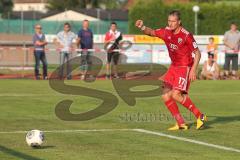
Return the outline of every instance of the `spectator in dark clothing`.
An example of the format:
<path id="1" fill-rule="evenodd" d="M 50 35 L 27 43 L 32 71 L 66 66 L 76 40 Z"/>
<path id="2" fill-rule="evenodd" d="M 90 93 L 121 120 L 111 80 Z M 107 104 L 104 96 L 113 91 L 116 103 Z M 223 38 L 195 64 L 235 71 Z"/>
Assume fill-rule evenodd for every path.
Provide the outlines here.
<path id="1" fill-rule="evenodd" d="M 43 66 L 43 79 L 48 79 L 47 70 L 47 62 L 45 52 L 45 45 L 47 45 L 47 44 L 44 32 L 43 34 L 41 25 L 37 24 L 36 26 L 35 24 L 35 34 L 33 36 L 34 53 L 35 61 L 35 77 L 38 81 L 40 78 L 39 70 L 40 66 L 40 61 L 42 62 Z"/>
<path id="2" fill-rule="evenodd" d="M 86 77 L 88 73 L 91 69 L 91 53 L 93 53 L 88 50 L 93 48 L 93 34 L 91 30 L 90 28 L 89 30 L 89 22 L 88 20 L 84 20 L 82 24 L 82 28 L 79 30 L 78 34 L 77 43 L 77 47 L 81 49 L 82 49 L 81 54 L 81 68 L 80 66 L 81 72 L 81 78 L 83 81 Z"/>

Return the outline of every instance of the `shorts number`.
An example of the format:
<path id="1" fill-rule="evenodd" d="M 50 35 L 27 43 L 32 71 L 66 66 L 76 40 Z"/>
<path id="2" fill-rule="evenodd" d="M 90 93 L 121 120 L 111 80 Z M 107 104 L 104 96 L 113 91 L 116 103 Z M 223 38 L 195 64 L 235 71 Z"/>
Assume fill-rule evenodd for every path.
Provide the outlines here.
<path id="1" fill-rule="evenodd" d="M 183 86 L 181 85 L 184 85 L 186 83 L 186 79 L 181 77 L 179 77 L 179 83 L 178 81 L 179 85 Z"/>

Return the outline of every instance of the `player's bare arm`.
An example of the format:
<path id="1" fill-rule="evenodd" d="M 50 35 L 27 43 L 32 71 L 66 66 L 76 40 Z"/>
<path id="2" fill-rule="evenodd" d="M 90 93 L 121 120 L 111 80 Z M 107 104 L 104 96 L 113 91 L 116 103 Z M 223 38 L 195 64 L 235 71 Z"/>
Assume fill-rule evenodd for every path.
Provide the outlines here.
<path id="1" fill-rule="evenodd" d="M 112 39 L 108 40 L 107 40 L 103 43 L 108 44 L 113 41 L 112 40 Z"/>
<path id="2" fill-rule="evenodd" d="M 40 41 L 40 43 L 39 44 L 43 46 L 48 44 L 48 43 L 45 39 L 44 41 Z"/>
<path id="3" fill-rule="evenodd" d="M 76 40 L 77 49 L 78 47 L 79 49 L 81 39 L 78 37 Z"/>
<path id="4" fill-rule="evenodd" d="M 150 28 L 145 26 L 142 20 L 137 20 L 135 24 L 135 26 L 141 30 L 144 34 L 151 36 L 155 36 L 155 31 L 154 30 Z"/>
<path id="5" fill-rule="evenodd" d="M 53 42 L 56 46 L 59 44 L 59 43 L 56 37 L 55 39 L 54 37 Z"/>
<path id="6" fill-rule="evenodd" d="M 204 62 L 203 68 L 203 72 L 206 73 L 207 73 L 207 63 L 209 62 L 205 61 L 207 62 Z"/>
<path id="7" fill-rule="evenodd" d="M 43 45 L 47 45 L 48 43 L 45 39 L 43 42 Z"/>
<path id="8" fill-rule="evenodd" d="M 59 48 L 63 48 L 64 47 L 60 42 L 58 39 L 59 38 L 54 38 L 53 43 Z"/>
<path id="9" fill-rule="evenodd" d="M 199 49 L 196 49 L 194 52 L 195 56 L 193 65 L 190 72 L 189 77 L 190 81 L 192 81 L 196 80 L 197 70 L 198 65 L 201 57 L 201 53 Z"/>
<path id="10" fill-rule="evenodd" d="M 225 45 L 230 48 L 233 49 L 234 49 L 236 48 L 229 43 L 228 42 L 227 40 L 224 40 L 224 45 Z"/>
<path id="11" fill-rule="evenodd" d="M 48 44 L 47 43 L 46 41 L 39 41 L 39 40 L 35 42 L 35 45 L 39 46 L 43 46 Z"/>
<path id="12" fill-rule="evenodd" d="M 115 37 L 114 36 L 112 37 L 108 40 L 106 40 L 105 39 L 104 44 L 108 44 L 114 41 L 115 41 Z"/>

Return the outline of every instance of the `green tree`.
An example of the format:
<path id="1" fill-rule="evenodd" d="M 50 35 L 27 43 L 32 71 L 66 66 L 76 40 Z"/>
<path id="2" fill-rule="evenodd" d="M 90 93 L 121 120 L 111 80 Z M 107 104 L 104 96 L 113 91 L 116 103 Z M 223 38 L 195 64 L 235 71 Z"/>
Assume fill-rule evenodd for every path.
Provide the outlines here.
<path id="1" fill-rule="evenodd" d="M 13 3 L 12 0 L 0 0 L 0 14 L 1 14 L 3 18 L 7 16 L 9 12 L 11 12 L 13 7 Z"/>
<path id="2" fill-rule="evenodd" d="M 132 7 L 129 12 L 129 34 L 143 34 L 134 26 L 136 19 L 140 19 L 144 20 L 145 25 L 154 28 L 154 29 L 166 26 L 167 22 L 167 17 L 168 13 L 172 10 L 177 9 L 181 11 L 181 17 L 184 28 L 193 33 L 194 33 L 194 14 L 191 8 L 197 3 L 190 3 L 186 4 L 176 3 L 169 5 L 162 3 L 161 4 L 161 0 L 148 0 L 150 1 L 139 0 L 139 3 Z M 240 5 L 230 5 L 223 3 L 212 5 L 212 3 L 199 3 L 200 10 L 198 14 L 198 34 L 203 35 L 207 35 L 211 34 L 222 35 L 225 31 L 229 29 L 229 26 L 232 21 L 240 25 L 239 19 L 240 19 Z"/>

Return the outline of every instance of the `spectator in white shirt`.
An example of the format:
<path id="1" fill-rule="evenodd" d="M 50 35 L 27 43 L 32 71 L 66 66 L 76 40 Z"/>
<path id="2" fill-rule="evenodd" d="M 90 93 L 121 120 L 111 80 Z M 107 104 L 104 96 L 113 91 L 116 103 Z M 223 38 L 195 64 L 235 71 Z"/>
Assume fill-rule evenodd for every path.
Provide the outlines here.
<path id="1" fill-rule="evenodd" d="M 65 22 L 63 31 L 62 31 L 57 34 L 57 38 L 55 39 L 55 43 L 60 51 L 60 71 L 59 75 L 61 79 L 64 77 L 64 69 L 63 65 L 66 61 L 66 63 L 67 69 L 66 67 L 67 73 L 67 79 L 71 79 L 71 67 L 69 62 L 69 58 L 70 59 L 73 47 L 73 42 L 77 37 L 71 30 L 71 25 L 68 23 L 66 23 Z"/>

